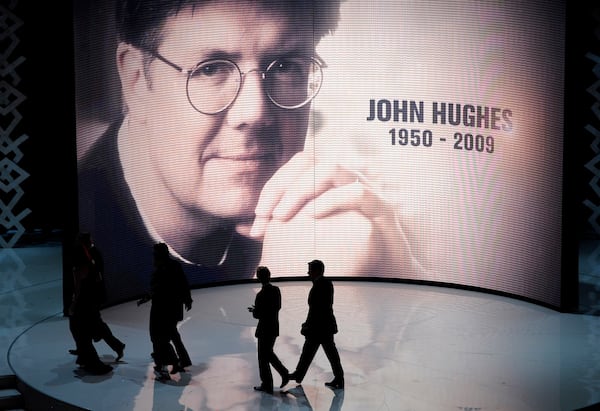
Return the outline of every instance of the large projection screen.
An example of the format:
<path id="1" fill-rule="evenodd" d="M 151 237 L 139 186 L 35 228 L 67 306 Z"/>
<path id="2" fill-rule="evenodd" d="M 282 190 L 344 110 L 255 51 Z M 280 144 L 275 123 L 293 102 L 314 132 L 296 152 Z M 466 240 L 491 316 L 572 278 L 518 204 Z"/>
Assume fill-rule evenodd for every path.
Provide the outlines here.
<path id="1" fill-rule="evenodd" d="M 257 265 L 268 265 L 274 277 L 305 277 L 308 260 L 323 259 L 328 276 L 449 284 L 503 293 L 557 307 L 561 305 L 561 246 L 565 3 L 558 1 L 454 1 L 342 0 L 337 28 L 320 39 L 319 22 L 324 10 L 312 9 L 312 2 L 299 2 L 306 10 L 293 12 L 292 30 L 270 25 L 269 13 L 250 13 L 254 2 L 199 2 L 193 14 L 182 12 L 171 18 L 158 51 L 170 64 L 135 47 L 117 49 L 113 1 L 74 1 L 80 231 L 90 231 L 105 260 L 105 275 L 110 303 L 128 300 L 148 290 L 152 268 L 152 244 L 163 240 L 182 263 L 193 287 L 252 279 Z M 260 80 L 272 60 L 280 62 L 304 42 L 314 47 L 313 57 L 323 66 L 321 91 L 305 107 L 285 110 L 271 102 L 266 92 L 270 80 Z M 188 71 L 199 62 L 214 58 L 231 60 L 244 72 L 239 93 L 231 105 L 217 114 L 201 113 L 190 100 L 205 108 L 207 96 L 190 92 Z"/>

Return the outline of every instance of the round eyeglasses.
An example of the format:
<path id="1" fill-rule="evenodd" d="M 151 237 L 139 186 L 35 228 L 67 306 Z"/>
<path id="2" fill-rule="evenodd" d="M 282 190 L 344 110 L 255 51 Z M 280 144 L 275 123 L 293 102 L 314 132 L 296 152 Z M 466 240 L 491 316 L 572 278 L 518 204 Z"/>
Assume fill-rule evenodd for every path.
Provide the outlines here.
<path id="1" fill-rule="evenodd" d="M 260 75 L 264 86 L 265 93 L 273 104 L 283 109 L 296 109 L 304 106 L 312 100 L 318 93 L 322 84 L 324 64 L 313 57 L 299 56 L 282 57 L 271 62 L 264 71 L 253 69 L 243 73 L 235 62 L 225 59 L 213 59 L 200 62 L 193 68 L 187 71 L 168 60 L 156 52 L 148 52 L 153 56 L 182 73 L 187 74 L 186 91 L 188 100 L 194 109 L 203 114 L 217 114 L 229 108 L 237 97 L 243 84 L 244 76 L 254 71 Z"/>

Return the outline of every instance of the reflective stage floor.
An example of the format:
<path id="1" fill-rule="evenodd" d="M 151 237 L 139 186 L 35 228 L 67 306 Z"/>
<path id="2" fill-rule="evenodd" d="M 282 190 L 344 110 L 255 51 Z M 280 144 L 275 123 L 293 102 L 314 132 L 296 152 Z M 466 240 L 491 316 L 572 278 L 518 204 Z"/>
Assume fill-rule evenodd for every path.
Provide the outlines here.
<path id="1" fill-rule="evenodd" d="M 320 349 L 301 386 L 293 382 L 269 395 L 251 389 L 259 383 L 254 330 L 256 322 L 245 307 L 252 304 L 259 285 L 245 284 L 193 290 L 194 304 L 179 328 L 194 363 L 185 374 L 176 374 L 171 381 L 164 383 L 154 380 L 148 329 L 149 304 L 138 307 L 133 301 L 106 309 L 101 313 L 115 335 L 127 344 L 123 360 L 115 363 L 115 354 L 103 341 L 95 344 L 102 360 L 113 365 L 114 371 L 101 377 L 82 374 L 68 350 L 74 347 L 62 309 L 60 247 L 43 248 L 3 250 L 0 259 L 3 279 L 1 296 L 2 347 L 6 347 L 6 356 L 0 364 L 1 374 L 14 374 L 32 388 L 48 396 L 80 408 L 101 411 L 139 410 L 144 411 L 196 410 L 243 411 L 288 410 L 400 411 L 475 410 L 535 411 L 576 410 L 600 403 L 600 316 L 562 313 L 537 305 L 505 297 L 456 289 L 404 284 L 335 281 L 335 310 L 340 330 L 336 340 L 346 375 L 345 390 L 332 390 L 322 385 L 333 377 L 324 353 Z M 282 291 L 281 334 L 274 348 L 290 371 L 294 370 L 304 340 L 299 331 L 307 311 L 307 295 L 311 284 L 307 281 L 277 282 Z M 274 372 L 275 386 L 279 386 L 279 376 Z"/>

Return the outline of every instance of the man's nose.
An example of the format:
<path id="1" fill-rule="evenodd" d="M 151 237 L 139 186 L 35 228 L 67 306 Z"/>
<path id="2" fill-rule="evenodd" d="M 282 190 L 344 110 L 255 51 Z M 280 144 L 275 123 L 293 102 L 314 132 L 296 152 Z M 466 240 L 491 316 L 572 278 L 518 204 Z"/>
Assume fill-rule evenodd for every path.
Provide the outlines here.
<path id="1" fill-rule="evenodd" d="M 271 102 L 264 89 L 263 73 L 256 69 L 253 69 L 243 73 L 239 92 L 237 97 L 228 111 L 228 122 L 233 125 L 250 124 L 263 120 L 266 113 L 269 107 L 274 106 Z"/>

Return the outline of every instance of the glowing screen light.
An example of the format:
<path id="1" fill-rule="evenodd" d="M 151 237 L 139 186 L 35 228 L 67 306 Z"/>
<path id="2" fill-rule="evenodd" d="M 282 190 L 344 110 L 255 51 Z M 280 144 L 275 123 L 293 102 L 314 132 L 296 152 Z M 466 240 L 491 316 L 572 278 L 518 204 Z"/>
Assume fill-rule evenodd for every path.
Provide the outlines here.
<path id="1" fill-rule="evenodd" d="M 152 243 L 166 241 L 173 255 L 182 261 L 193 287 L 253 278 L 257 264 L 269 265 L 274 277 L 306 276 L 306 261 L 323 259 L 328 276 L 413 280 L 481 288 L 560 306 L 565 4 L 558 2 L 476 1 L 434 2 L 342 0 L 337 28 L 320 40 L 323 10 L 296 11 L 284 24 L 270 13 L 255 13 L 226 5 L 197 7 L 195 12 L 181 12 L 167 21 L 162 44 L 154 51 L 139 44 L 117 47 L 112 4 L 107 1 L 76 2 L 75 11 L 80 230 L 90 231 L 107 262 L 105 275 L 111 301 L 127 300 L 146 290 L 152 268 Z M 214 101 L 225 110 L 207 115 L 201 108 L 213 102 L 195 83 L 234 101 Z M 317 89 L 315 98 L 299 108 L 283 109 L 276 102 L 304 103 Z"/>

